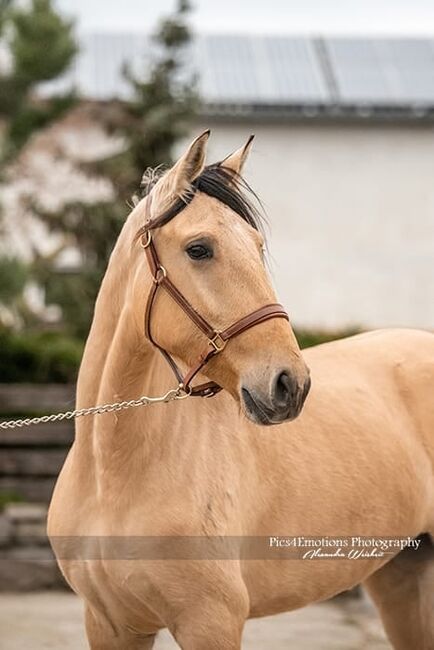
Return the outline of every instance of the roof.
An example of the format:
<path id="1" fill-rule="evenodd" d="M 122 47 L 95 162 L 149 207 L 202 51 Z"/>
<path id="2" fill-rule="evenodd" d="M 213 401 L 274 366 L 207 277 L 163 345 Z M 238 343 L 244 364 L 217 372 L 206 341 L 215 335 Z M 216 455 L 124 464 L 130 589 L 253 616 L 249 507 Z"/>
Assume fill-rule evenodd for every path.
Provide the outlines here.
<path id="1" fill-rule="evenodd" d="M 324 115 L 335 118 L 358 117 L 409 118 L 413 119 L 434 118 L 434 38 L 329 38 L 296 36 L 208 35 L 195 38 L 185 55 L 188 67 L 197 73 L 205 112 L 218 116 L 244 117 L 253 115 L 263 117 L 289 116 L 311 118 Z M 83 36 L 81 51 L 73 67 L 61 85 L 74 83 L 83 96 L 91 99 L 108 100 L 114 97 L 128 98 L 129 87 L 122 73 L 126 63 L 135 74 L 145 74 L 151 58 L 150 38 L 146 35 L 105 33 Z"/>

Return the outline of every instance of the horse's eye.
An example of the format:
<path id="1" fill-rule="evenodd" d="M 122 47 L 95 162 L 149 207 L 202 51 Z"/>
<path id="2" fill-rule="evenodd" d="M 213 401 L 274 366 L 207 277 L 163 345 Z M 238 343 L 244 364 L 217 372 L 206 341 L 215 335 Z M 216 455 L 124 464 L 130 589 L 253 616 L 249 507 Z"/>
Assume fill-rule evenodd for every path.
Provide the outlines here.
<path id="1" fill-rule="evenodd" d="M 186 249 L 187 253 L 192 260 L 199 260 L 208 259 L 212 258 L 213 254 L 212 250 L 209 246 L 202 244 L 194 243 L 189 245 Z"/>

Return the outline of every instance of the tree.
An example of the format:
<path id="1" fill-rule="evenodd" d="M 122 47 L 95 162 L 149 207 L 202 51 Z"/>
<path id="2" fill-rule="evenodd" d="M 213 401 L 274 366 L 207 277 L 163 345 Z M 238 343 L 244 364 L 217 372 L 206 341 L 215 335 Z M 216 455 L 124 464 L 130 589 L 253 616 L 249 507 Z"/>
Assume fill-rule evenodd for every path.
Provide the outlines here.
<path id="1" fill-rule="evenodd" d="M 152 69 L 148 79 L 144 80 L 135 79 L 127 72 L 134 90 L 133 101 L 127 106 L 128 120 L 124 129 L 129 136 L 132 164 L 136 174 L 136 188 L 145 168 L 170 163 L 175 142 L 187 134 L 194 116 L 198 108 L 198 98 L 194 77 L 184 74 L 184 54 L 192 36 L 185 22 L 190 10 L 190 4 L 185 0 L 180 0 L 176 14 L 162 22 L 154 38 L 156 48 L 161 51 L 161 56 Z"/>
<path id="2" fill-rule="evenodd" d="M 43 127 L 56 118 L 71 105 L 74 97 L 70 94 L 41 99 L 35 91 L 39 83 L 55 79 L 65 71 L 72 61 L 77 49 L 73 36 L 72 22 L 63 20 L 53 7 L 51 0 L 32 0 L 27 6 L 15 0 L 0 0 L 0 36 L 7 46 L 9 64 L 0 68 L 0 120 L 2 127 L 0 146 L 0 177 L 4 178 L 6 167 L 14 161 L 32 133 Z M 18 322 L 29 314 L 22 295 L 29 273 L 25 265 L 9 254 L 5 255 L 0 254 L 0 323 L 2 314 L 8 316 L 6 320 Z"/>
<path id="3" fill-rule="evenodd" d="M 66 235 L 73 240 L 82 257 L 80 273 L 55 274 L 48 266 L 40 265 L 39 277 L 46 288 L 48 301 L 61 305 L 66 326 L 73 333 L 83 337 L 87 334 L 99 285 L 107 264 L 108 257 L 125 219 L 127 203 L 133 192 L 138 190 L 144 170 L 162 163 L 170 163 L 174 144 L 183 136 L 187 135 L 198 104 L 194 79 L 184 68 L 183 54 L 190 38 L 187 20 L 190 8 L 186 0 L 180 0 L 176 12 L 161 23 L 153 39 L 156 57 L 145 80 L 134 78 L 127 69 L 125 73 L 131 84 L 132 98 L 126 102 L 116 101 L 100 114 L 109 132 L 121 133 L 126 143 L 122 152 L 110 158 L 87 165 L 88 173 L 102 175 L 110 179 L 116 192 L 116 201 L 91 206 L 77 203 L 67 205 L 57 214 L 41 214 L 52 230 Z"/>
<path id="4" fill-rule="evenodd" d="M 52 6 L 52 0 L 32 0 L 29 6 L 24 6 L 13 0 L 1 0 L 0 9 L 0 25 L 7 43 L 11 59 L 8 71 L 0 74 L 0 117 L 6 120 L 6 130 L 3 141 L 3 154 L 9 158 L 18 153 L 32 133 L 47 124 L 70 106 L 74 98 L 70 95 L 53 96 L 42 100 L 35 91 L 38 84 L 55 79 L 69 67 L 78 49 L 73 36 L 73 26 L 71 22 L 61 18 Z"/>
<path id="5" fill-rule="evenodd" d="M 0 256 L 0 323 L 12 324 L 19 320 L 23 308 L 22 295 L 28 278 L 28 274 L 26 265 L 13 256 Z"/>

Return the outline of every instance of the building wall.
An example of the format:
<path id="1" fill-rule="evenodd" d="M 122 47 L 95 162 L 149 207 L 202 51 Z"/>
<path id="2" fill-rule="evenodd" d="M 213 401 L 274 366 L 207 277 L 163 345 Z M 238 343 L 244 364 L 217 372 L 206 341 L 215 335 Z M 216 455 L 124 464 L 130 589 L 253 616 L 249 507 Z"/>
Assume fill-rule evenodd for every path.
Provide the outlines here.
<path id="1" fill-rule="evenodd" d="M 203 128 L 212 127 L 209 161 L 220 159 L 239 146 L 250 133 L 256 133 L 255 145 L 247 167 L 246 176 L 265 204 L 271 231 L 269 239 L 273 275 L 280 299 L 287 307 L 294 323 L 300 326 L 320 328 L 403 326 L 434 328 L 434 128 L 429 126 L 320 125 L 225 123 L 208 120 L 194 129 L 197 134 Z"/>

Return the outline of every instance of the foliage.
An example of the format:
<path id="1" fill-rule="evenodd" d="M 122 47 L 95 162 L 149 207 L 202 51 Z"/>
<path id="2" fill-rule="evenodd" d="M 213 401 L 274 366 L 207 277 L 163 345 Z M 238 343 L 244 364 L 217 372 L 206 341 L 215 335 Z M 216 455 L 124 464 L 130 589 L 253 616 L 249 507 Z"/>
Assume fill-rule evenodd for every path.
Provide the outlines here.
<path id="1" fill-rule="evenodd" d="M 50 0 L 33 0 L 30 11 L 19 7 L 13 10 L 11 16 L 15 30 L 11 48 L 14 59 L 15 76 L 20 79 L 28 86 L 40 81 L 53 79 L 60 75 L 70 63 L 76 51 L 76 46 L 71 34 L 72 24 L 59 16 L 54 9 Z M 44 56 L 41 55 L 44 47 Z"/>
<path id="2" fill-rule="evenodd" d="M 349 329 L 335 331 L 329 330 L 296 330 L 295 332 L 300 348 L 307 348 L 339 339 L 346 338 L 355 334 L 360 333 L 360 329 L 356 328 L 351 328 Z"/>
<path id="3" fill-rule="evenodd" d="M 14 301 L 22 292 L 26 283 L 28 275 L 26 265 L 15 258 L 7 256 L 3 257 L 0 257 L 0 303 L 8 306 L 12 305 Z"/>
<path id="4" fill-rule="evenodd" d="M 154 38 L 154 48 L 155 56 L 145 80 L 140 80 L 133 77 L 130 71 L 126 71 L 132 93 L 131 100 L 124 102 L 113 102 L 101 115 L 102 122 L 109 132 L 121 135 L 125 143 L 125 149 L 111 158 L 83 165 L 89 175 L 102 176 L 110 180 L 116 192 L 115 201 L 93 205 L 74 203 L 64 206 L 59 214 L 37 213 L 53 231 L 65 234 L 79 250 L 82 257 L 80 274 L 58 274 L 51 272 L 49 267 L 39 270 L 39 279 L 45 287 L 49 301 L 61 305 L 65 327 L 76 336 L 85 337 L 89 328 L 97 292 L 108 261 L 109 254 L 118 236 L 127 212 L 127 203 L 131 196 L 139 187 L 144 170 L 162 163 L 170 163 L 174 145 L 180 137 L 187 135 L 197 107 L 194 79 L 187 77 L 184 71 L 184 52 L 191 35 L 186 22 L 189 10 L 188 2 L 181 0 L 175 13 L 162 22 Z"/>
<path id="5" fill-rule="evenodd" d="M 23 501 L 22 496 L 16 492 L 12 490 L 2 490 L 0 493 L 0 513 L 4 510 L 6 506 L 12 503 L 19 503 Z"/>
<path id="6" fill-rule="evenodd" d="M 47 383 L 70 383 L 75 381 L 83 349 L 82 341 L 54 332 L 17 333 L 4 329 L 0 329 L 0 382 L 15 382 L 20 383 L 24 382 Z"/>
<path id="7" fill-rule="evenodd" d="M 54 8 L 51 0 L 33 0 L 25 4 L 15 0 L 0 0 L 0 35 L 6 44 L 10 55 L 10 64 L 7 69 L 0 67 L 0 119 L 3 126 L 0 144 L 0 178 L 8 164 L 12 163 L 33 132 L 44 127 L 70 107 L 74 97 L 70 94 L 55 96 L 44 100 L 36 99 L 35 89 L 41 82 L 53 80 L 69 66 L 76 52 L 76 47 L 72 32 L 72 23 L 61 18 Z M 0 258 L 0 305 L 7 306 L 7 312 L 20 324 L 29 317 L 35 319 L 23 297 L 23 291 L 29 276 L 29 268 L 17 259 L 8 255 Z"/>
<path id="8" fill-rule="evenodd" d="M 10 71 L 0 74 L 0 117 L 6 119 L 7 124 L 3 150 L 3 155 L 9 158 L 23 146 L 34 130 L 44 126 L 71 105 L 73 99 L 71 95 L 50 98 L 43 101 L 35 99 L 35 89 L 38 84 L 55 79 L 64 72 L 71 63 L 77 50 L 72 31 L 73 27 L 72 23 L 61 18 L 54 8 L 51 0 L 31 0 L 30 5 L 23 5 L 16 0 L 8 1 L 2 0 L 0 4 L 0 26 L 8 44 L 11 57 Z"/>
<path id="9" fill-rule="evenodd" d="M 71 92 L 61 96 L 53 97 L 48 101 L 41 101 L 37 104 L 24 106 L 15 114 L 14 119 L 10 122 L 8 130 L 9 148 L 5 152 L 9 158 L 20 150 L 24 146 L 31 135 L 36 131 L 42 129 L 60 117 L 70 108 L 74 105 L 76 100 L 74 94 Z"/>
<path id="10" fill-rule="evenodd" d="M 65 206 L 60 213 L 38 213 L 55 233 L 67 232 L 79 249 L 81 257 L 81 264 L 79 272 L 61 272 L 57 269 L 53 270 L 51 260 L 40 259 L 33 267 L 33 276 L 46 289 L 46 303 L 60 305 L 62 309 L 64 331 L 82 338 L 86 337 L 93 314 L 94 303 L 111 250 L 123 223 L 125 210 L 120 201 L 110 204 L 102 203 L 94 205 L 76 203 Z"/>
<path id="11" fill-rule="evenodd" d="M 186 21 L 190 9 L 189 2 L 180 0 L 176 14 L 163 20 L 155 36 L 155 44 L 161 55 L 152 68 L 147 79 L 143 80 L 136 79 L 127 71 L 133 87 L 134 94 L 133 101 L 127 105 L 127 118 L 122 129 L 130 140 L 130 153 L 136 174 L 136 189 L 145 169 L 162 164 L 166 165 L 171 162 L 174 143 L 180 138 L 187 135 L 192 120 L 198 108 L 198 98 L 194 78 L 186 77 L 183 70 L 186 49 L 191 37 Z"/>
<path id="12" fill-rule="evenodd" d="M 0 34 L 2 34 L 6 21 L 7 16 L 7 12 L 11 4 L 11 0 L 0 0 Z"/>

